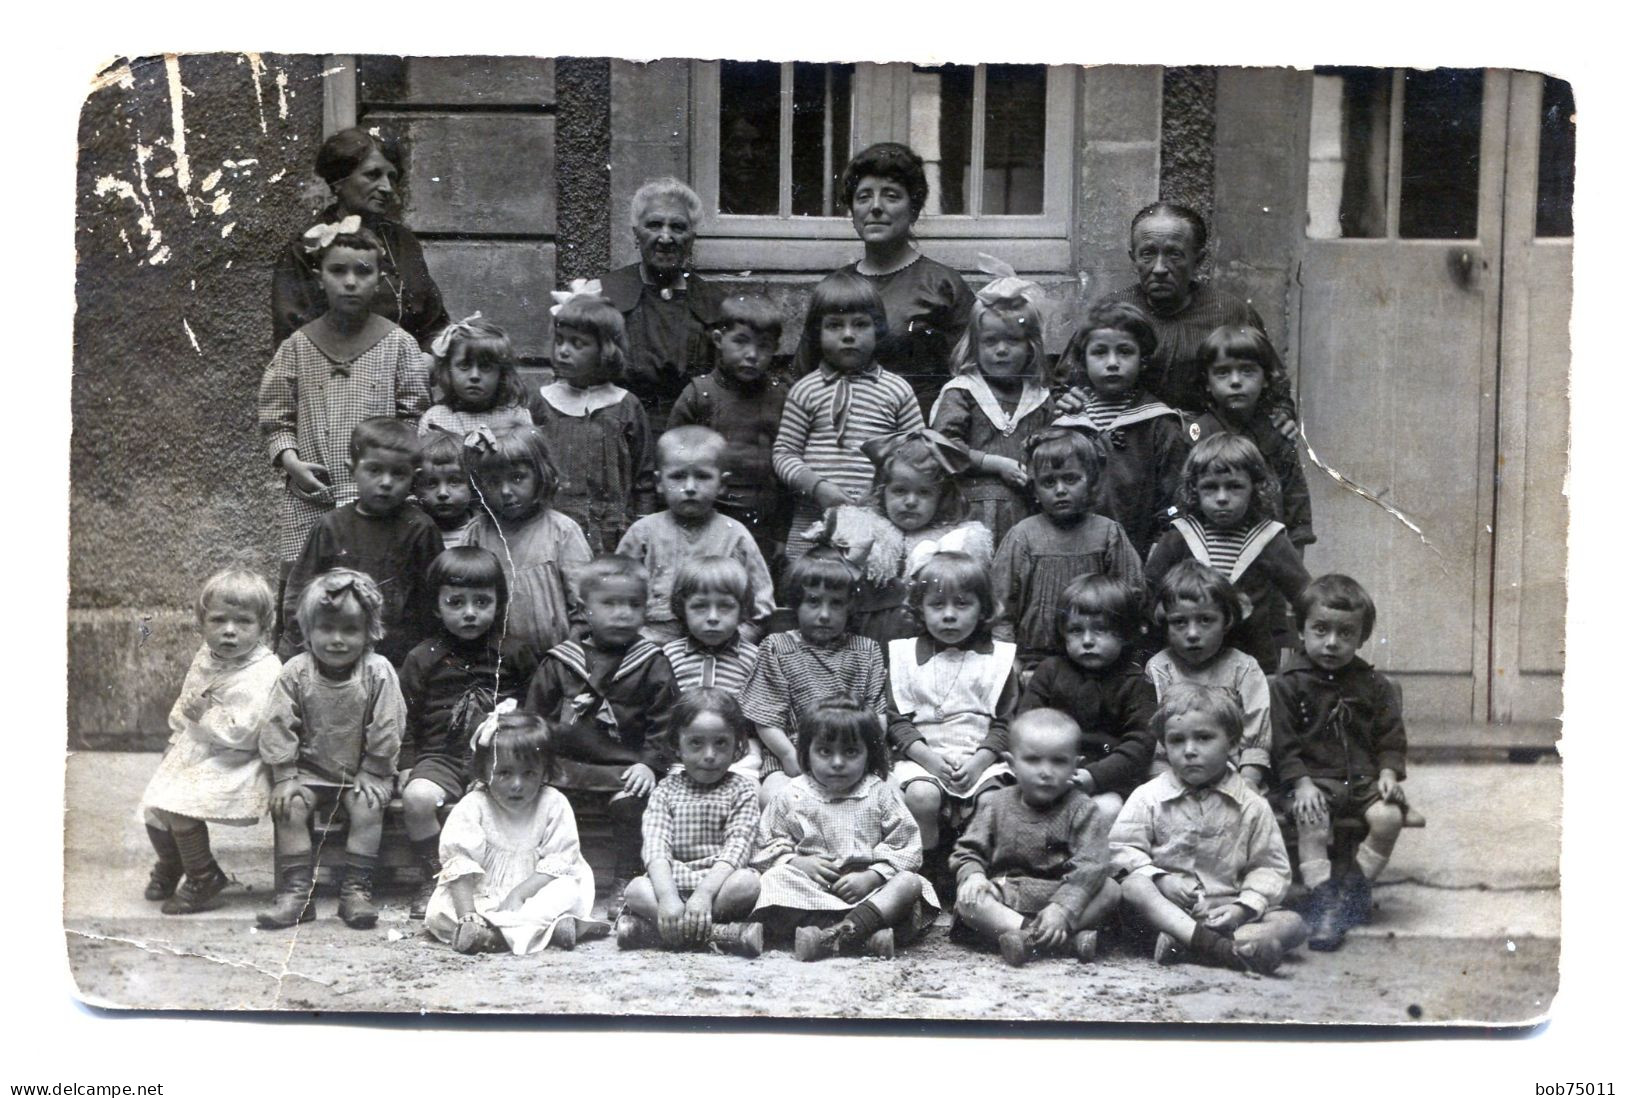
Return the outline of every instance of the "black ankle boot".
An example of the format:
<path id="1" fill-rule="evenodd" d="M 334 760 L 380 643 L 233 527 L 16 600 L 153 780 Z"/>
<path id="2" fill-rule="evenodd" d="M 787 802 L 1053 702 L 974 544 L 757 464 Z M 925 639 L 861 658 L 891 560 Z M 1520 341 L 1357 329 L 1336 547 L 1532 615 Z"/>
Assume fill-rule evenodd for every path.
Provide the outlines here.
<path id="1" fill-rule="evenodd" d="M 1334 951 L 1341 947 L 1346 930 L 1343 917 L 1344 896 L 1338 880 L 1334 878 L 1319 885 L 1311 893 L 1308 912 L 1308 921 L 1310 925 L 1309 948 L 1316 951 Z"/>
<path id="2" fill-rule="evenodd" d="M 165 915 L 183 915 L 201 912 L 212 906 L 211 902 L 229 883 L 229 878 L 217 864 L 211 862 L 208 870 L 195 876 L 187 875 L 172 897 L 163 903 L 161 910 Z"/>
<path id="3" fill-rule="evenodd" d="M 437 887 L 441 865 L 437 856 L 430 856 L 419 862 L 424 879 L 414 892 L 409 913 L 411 919 L 425 919 L 429 903 Z"/>
<path id="4" fill-rule="evenodd" d="M 256 914 L 257 925 L 264 929 L 282 929 L 315 919 L 313 868 L 308 855 L 303 860 L 279 865 L 279 881 L 272 907 Z"/>
<path id="5" fill-rule="evenodd" d="M 352 929 L 369 929 L 376 924 L 379 912 L 372 899 L 372 869 L 359 867 L 353 864 L 346 867 L 344 878 L 340 887 L 338 915 Z"/>

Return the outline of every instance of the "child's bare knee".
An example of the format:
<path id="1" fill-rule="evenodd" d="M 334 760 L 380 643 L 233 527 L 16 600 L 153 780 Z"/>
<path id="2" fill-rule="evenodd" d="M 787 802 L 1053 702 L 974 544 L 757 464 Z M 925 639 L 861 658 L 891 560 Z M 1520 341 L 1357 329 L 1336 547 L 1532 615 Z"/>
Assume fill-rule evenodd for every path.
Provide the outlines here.
<path id="1" fill-rule="evenodd" d="M 436 813 L 444 802 L 445 792 L 433 782 L 421 779 L 415 779 L 408 782 L 401 794 L 403 811 L 410 817 L 418 818 L 430 814 Z"/>
<path id="2" fill-rule="evenodd" d="M 376 806 L 364 795 L 355 790 L 345 793 L 345 810 L 353 826 L 364 826 L 382 821 L 384 806 Z"/>
<path id="3" fill-rule="evenodd" d="M 280 810 L 273 812 L 274 823 L 288 827 L 304 827 L 308 826 L 312 810 L 311 805 L 304 796 L 288 797 L 282 804 Z"/>
<path id="4" fill-rule="evenodd" d="M 942 803 L 942 793 L 932 782 L 920 781 L 913 781 L 904 790 L 905 804 L 916 817 L 933 815 L 940 811 Z"/>
<path id="5" fill-rule="evenodd" d="M 1310 844 L 1319 847 L 1326 847 L 1331 841 L 1332 837 L 1333 823 L 1331 818 L 1329 813 L 1319 821 L 1307 823 L 1299 820 L 1297 824 L 1299 845 Z"/>

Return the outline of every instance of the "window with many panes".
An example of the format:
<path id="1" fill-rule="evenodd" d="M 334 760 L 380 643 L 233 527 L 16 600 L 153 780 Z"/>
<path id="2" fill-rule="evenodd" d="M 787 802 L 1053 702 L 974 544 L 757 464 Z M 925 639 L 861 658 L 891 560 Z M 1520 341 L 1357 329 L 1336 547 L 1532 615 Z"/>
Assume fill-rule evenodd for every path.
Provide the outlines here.
<path id="1" fill-rule="evenodd" d="M 1075 70 L 1069 66 L 852 64 L 723 61 L 694 63 L 693 144 L 694 183 L 708 209 L 696 255 L 701 268 L 826 270 L 852 259 L 860 252 L 838 182 L 852 154 L 879 140 L 908 143 L 925 161 L 931 195 L 914 231 L 933 256 L 953 265 L 973 267 L 977 251 L 992 251 L 1024 271 L 1063 271 L 1069 264 Z"/>

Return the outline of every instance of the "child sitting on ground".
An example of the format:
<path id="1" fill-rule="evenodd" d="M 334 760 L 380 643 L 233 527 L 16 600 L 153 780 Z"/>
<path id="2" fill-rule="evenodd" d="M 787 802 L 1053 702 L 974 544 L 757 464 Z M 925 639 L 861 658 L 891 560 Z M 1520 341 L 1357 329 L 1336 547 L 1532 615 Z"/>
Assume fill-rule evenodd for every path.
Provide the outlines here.
<path id="1" fill-rule="evenodd" d="M 952 853 L 951 864 L 957 878 L 956 916 L 979 934 L 997 941 L 1003 959 L 1011 965 L 1021 965 L 1034 956 L 1066 949 L 1081 962 L 1093 961 L 1097 948 L 1097 929 L 1117 911 L 1120 889 L 1110 877 L 1108 843 L 1110 820 L 1072 780 L 1084 734 L 1075 721 L 1055 709 L 1033 709 L 1018 716 L 1009 727 L 1007 758 L 1017 786 L 997 789 L 984 796 Z"/>
<path id="2" fill-rule="evenodd" d="M 924 427 L 918 401 L 908 383 L 875 360 L 876 341 L 886 333 L 885 304 L 872 284 L 860 275 L 839 270 L 816 284 L 809 304 L 804 337 L 819 346 L 819 365 L 790 388 L 773 448 L 773 465 L 778 478 L 799 498 L 787 550 L 791 561 L 803 555 L 815 545 L 810 533 L 828 508 L 861 502 L 871 486 L 874 469 L 861 447 L 872 438 Z"/>
<path id="3" fill-rule="evenodd" d="M 719 321 L 709 334 L 719 353 L 715 371 L 692 380 L 678 397 L 667 422 L 668 429 L 689 425 L 708 427 L 722 434 L 727 442 L 720 461 L 725 476 L 716 509 L 747 527 L 768 565 L 776 570 L 782 561 L 789 525 L 789 507 L 785 492 L 773 470 L 772 452 L 789 386 L 772 367 L 784 326 L 783 312 L 767 297 L 756 294 L 734 294 L 723 299 Z"/>
<path id="4" fill-rule="evenodd" d="M 511 646 L 505 655 L 501 642 L 507 609 L 507 584 L 498 560 L 487 550 L 464 546 L 442 552 L 428 568 L 426 587 L 435 600 L 440 627 L 436 634 L 415 647 L 401 666 L 400 681 L 408 717 L 398 776 L 407 835 L 424 874 L 424 882 L 412 900 L 411 917 L 422 918 L 441 867 L 438 860 L 441 808 L 462 798 L 469 777 L 471 733 L 501 700 L 522 696 L 537 662 L 537 654 L 524 646 Z"/>
<path id="5" fill-rule="evenodd" d="M 1311 950 L 1336 950 L 1348 929 L 1369 919 L 1372 884 L 1386 866 L 1405 821 L 1406 799 L 1400 783 L 1405 774 L 1407 741 L 1397 686 L 1355 654 L 1372 634 L 1376 612 L 1369 594 L 1350 577 L 1333 573 L 1310 582 L 1297 603 L 1303 652 L 1290 658 L 1271 682 L 1275 770 L 1282 794 L 1290 793 L 1297 832 L 1299 871 L 1310 890 Z M 1369 831 L 1354 856 L 1354 864 L 1333 867 L 1329 856 L 1334 823 L 1343 819 L 1361 819 Z"/>
<path id="6" fill-rule="evenodd" d="M 417 463 L 417 436 L 409 423 L 388 417 L 374 417 L 360 422 L 351 434 L 349 469 L 358 493 L 354 501 L 320 517 L 287 578 L 281 653 L 286 661 L 306 645 L 295 611 L 305 586 L 317 575 L 340 566 L 370 575 L 384 597 L 378 653 L 398 667 L 409 651 L 433 629 L 433 597 L 424 587 L 425 570 L 444 547 L 436 524 L 409 502 Z"/>
<path id="7" fill-rule="evenodd" d="M 511 701 L 489 716 L 475 732 L 473 770 L 477 784 L 452 810 L 440 839 L 442 870 L 429 903 L 425 925 L 432 935 L 464 954 L 508 951 L 521 956 L 548 948 L 573 949 L 580 935 L 607 927 L 587 923 L 595 893 L 593 872 L 581 852 L 573 811 L 567 799 L 550 785 L 554 763 L 547 723 L 531 714 L 511 711 Z"/>
<path id="8" fill-rule="evenodd" d="M 721 434 L 704 426 L 673 427 L 661 435 L 657 445 L 657 486 L 667 509 L 637 520 L 620 540 L 616 553 L 642 563 L 649 575 L 649 605 L 643 636 L 659 645 L 683 637 L 683 620 L 674 610 L 671 597 L 675 574 L 681 562 L 702 555 L 731 557 L 744 566 L 754 596 L 738 629 L 747 641 L 756 641 L 773 610 L 773 586 L 768 567 L 749 530 L 737 521 L 714 509 L 725 479 L 721 459 L 727 443 Z"/>
<path id="9" fill-rule="evenodd" d="M 465 451 L 465 436 L 444 431 L 432 431 L 420 438 L 413 492 L 420 506 L 434 522 L 440 533 L 444 548 L 450 549 L 466 544 L 479 515 L 474 505 L 474 493 Z"/>
<path id="10" fill-rule="evenodd" d="M 1029 445 L 1028 466 L 1040 512 L 1015 525 L 998 548 L 992 570 L 995 597 L 1001 608 L 993 630 L 998 639 L 1015 641 L 1024 671 L 1029 671 L 1046 658 L 1063 655 L 1065 648 L 1056 625 L 1062 590 L 1080 575 L 1105 574 L 1121 580 L 1137 591 L 1142 585 L 1141 559 L 1120 524 L 1094 511 L 1107 459 L 1105 445 L 1098 436 L 1074 429 L 1049 428 L 1035 434 Z"/>
<path id="11" fill-rule="evenodd" d="M 558 785 L 567 792 L 612 792 L 609 807 L 615 863 L 607 917 L 617 916 L 627 884 L 643 872 L 641 820 L 650 794 L 673 761 L 669 736 L 669 716 L 678 692 L 669 662 L 659 648 L 640 637 L 649 590 L 645 570 L 627 557 L 600 556 L 578 570 L 577 584 L 586 619 L 587 637 L 562 643 L 547 652 L 530 683 L 524 709 L 545 719 L 553 730 L 554 751 L 562 765 Z"/>
<path id="12" fill-rule="evenodd" d="M 898 791 L 885 780 L 890 766 L 881 722 L 868 702 L 836 694 L 812 705 L 796 748 L 802 775 L 785 783 L 767 802 L 760 821 L 754 867 L 763 872 L 757 910 L 771 936 L 781 939 L 793 930 L 796 958 L 808 962 L 859 950 L 885 959 L 930 927 L 940 906 L 931 884 L 918 874 L 922 859 L 918 830 Z"/>
<path id="13" fill-rule="evenodd" d="M 796 614 L 797 629 L 768 636 L 759 648 L 757 661 L 739 699 L 746 716 L 754 722 L 762 748 L 762 795 L 765 803 L 781 785 L 802 773 L 799 733 L 814 709 L 826 698 L 836 694 L 857 696 L 883 723 L 890 723 L 884 653 L 878 644 L 867 638 L 852 635 L 848 628 L 858 580 L 851 565 L 828 549 L 817 550 L 792 562 L 785 575 L 784 599 Z"/>
<path id="14" fill-rule="evenodd" d="M 483 426 L 493 432 L 511 427 L 531 425 L 532 419 L 525 405 L 528 393 L 518 371 L 518 362 L 506 332 L 477 313 L 462 321 L 450 324 L 434 338 L 429 349 L 434 358 L 429 380 L 439 400 L 423 415 L 418 427 L 422 434 L 438 429 L 460 437 Z"/>
<path id="15" fill-rule="evenodd" d="M 1152 724 L 1172 768 L 1139 787 L 1129 797 L 1110 832 L 1112 866 L 1120 877 L 1125 915 L 1157 932 L 1153 956 L 1164 965 L 1183 960 L 1259 973 L 1274 972 L 1284 954 L 1303 942 L 1308 932 L 1297 914 L 1278 908 L 1290 881 L 1289 862 L 1276 820 L 1267 802 L 1236 774 L 1228 762 L 1242 735 L 1242 714 L 1230 691 L 1214 686 L 1183 682 L 1167 689 Z"/>
<path id="16" fill-rule="evenodd" d="M 1079 750 L 1081 764 L 1072 780 L 1082 791 L 1092 796 L 1108 822 L 1115 818 L 1128 794 L 1146 778 L 1156 745 L 1149 722 L 1156 709 L 1156 691 L 1132 656 L 1139 605 L 1139 596 L 1120 580 L 1097 575 L 1076 578 L 1062 593 L 1056 620 L 1066 648 L 1065 656 L 1051 657 L 1039 665 L 1023 692 L 1018 709 L 1023 712 L 1044 708 L 1058 709 L 1077 722 L 1083 732 Z"/>
<path id="17" fill-rule="evenodd" d="M 163 914 L 190 914 L 205 910 L 230 881 L 210 850 L 208 822 L 244 826 L 256 823 L 267 810 L 269 786 L 266 768 L 258 753 L 259 717 L 282 666 L 266 645 L 275 616 L 275 597 L 264 577 L 243 569 L 225 569 L 209 577 L 198 596 L 196 615 L 203 637 L 169 717 L 171 740 L 141 800 L 143 821 L 158 858 L 146 886 L 145 899 L 162 902 Z"/>
<path id="18" fill-rule="evenodd" d="M 340 886 L 338 916 L 351 928 L 364 929 L 374 926 L 379 913 L 372 900 L 372 876 L 382 835 L 384 809 L 391 797 L 406 711 L 393 665 L 373 650 L 382 635 L 384 599 L 372 577 L 350 569 L 333 569 L 314 578 L 302 591 L 296 609 L 298 624 L 310 647 L 283 666 L 263 714 L 258 737 L 259 755 L 271 769 L 277 888 L 272 907 L 256 914 L 261 929 L 286 928 L 315 918 L 311 823 L 339 801 L 348 819 L 344 875 Z"/>
<path id="19" fill-rule="evenodd" d="M 1240 620 L 1243 608 L 1235 590 L 1218 571 L 1190 560 L 1177 563 L 1162 579 L 1153 609 L 1153 620 L 1164 632 L 1167 646 L 1147 662 L 1146 673 L 1162 703 L 1172 684 L 1195 683 L 1231 689 L 1242 712 L 1243 729 L 1230 760 L 1256 792 L 1265 792 L 1272 740 L 1269 684 L 1254 658 L 1228 645 L 1227 635 Z M 1159 743 L 1151 771 L 1154 776 L 1166 769 L 1169 763 Z"/>
<path id="20" fill-rule="evenodd" d="M 761 955 L 762 924 L 747 921 L 759 893 L 759 876 L 749 866 L 759 814 L 757 783 L 729 769 L 743 755 L 751 727 L 732 695 L 714 687 L 702 687 L 684 694 L 672 708 L 671 723 L 676 752 L 683 769 L 657 784 L 643 818 L 643 857 L 648 873 L 633 880 L 626 890 L 626 906 L 615 927 L 617 943 L 624 949 L 644 947 L 701 948 L 710 945 L 749 957 Z"/>
<path id="21" fill-rule="evenodd" d="M 700 688 L 717 687 L 737 701 L 757 661 L 758 647 L 741 637 L 739 629 L 742 608 L 751 604 L 751 585 L 744 567 L 732 557 L 702 556 L 684 560 L 678 567 L 671 591 L 670 608 L 685 627 L 685 635 L 661 647 L 671 665 L 681 695 Z M 745 754 L 728 768 L 759 782 L 763 750 L 752 729 L 747 732 Z"/>

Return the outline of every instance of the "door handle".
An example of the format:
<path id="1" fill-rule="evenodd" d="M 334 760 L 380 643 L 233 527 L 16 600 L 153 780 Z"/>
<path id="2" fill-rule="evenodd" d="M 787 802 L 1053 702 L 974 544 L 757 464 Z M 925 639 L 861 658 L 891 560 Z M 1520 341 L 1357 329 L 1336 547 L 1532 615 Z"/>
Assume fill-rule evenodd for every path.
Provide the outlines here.
<path id="1" fill-rule="evenodd" d="M 1454 283 L 1462 290 L 1473 290 L 1478 282 L 1479 259 L 1475 249 L 1463 247 L 1451 249 L 1447 252 L 1447 272 Z"/>

